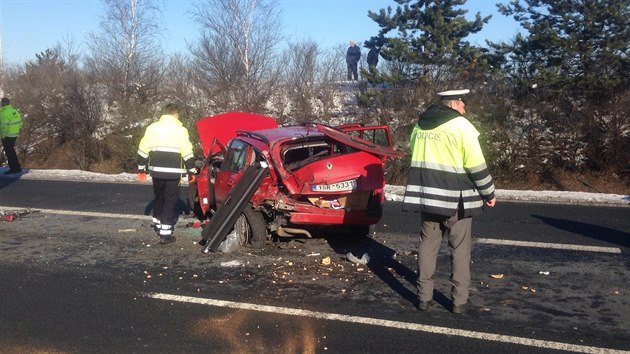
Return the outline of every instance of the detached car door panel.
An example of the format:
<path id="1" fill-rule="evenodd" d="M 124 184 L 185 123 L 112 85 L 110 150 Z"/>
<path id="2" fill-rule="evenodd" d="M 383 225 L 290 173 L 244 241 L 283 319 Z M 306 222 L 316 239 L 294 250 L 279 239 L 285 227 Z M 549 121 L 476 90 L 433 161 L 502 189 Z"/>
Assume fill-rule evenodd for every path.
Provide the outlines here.
<path id="1" fill-rule="evenodd" d="M 254 154 L 253 150 L 249 144 L 239 140 L 232 140 L 227 150 L 226 156 L 222 163 L 216 176 L 215 189 L 215 196 L 218 209 L 224 202 L 228 194 L 240 177 L 244 168 L 252 163 Z"/>

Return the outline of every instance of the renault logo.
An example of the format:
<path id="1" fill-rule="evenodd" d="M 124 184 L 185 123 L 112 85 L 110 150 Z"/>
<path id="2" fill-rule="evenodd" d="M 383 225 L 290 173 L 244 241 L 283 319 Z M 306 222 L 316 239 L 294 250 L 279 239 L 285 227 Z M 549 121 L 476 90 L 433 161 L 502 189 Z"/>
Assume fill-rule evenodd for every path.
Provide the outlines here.
<path id="1" fill-rule="evenodd" d="M 326 166 L 328 170 L 331 170 L 333 166 L 331 162 L 327 162 Z"/>

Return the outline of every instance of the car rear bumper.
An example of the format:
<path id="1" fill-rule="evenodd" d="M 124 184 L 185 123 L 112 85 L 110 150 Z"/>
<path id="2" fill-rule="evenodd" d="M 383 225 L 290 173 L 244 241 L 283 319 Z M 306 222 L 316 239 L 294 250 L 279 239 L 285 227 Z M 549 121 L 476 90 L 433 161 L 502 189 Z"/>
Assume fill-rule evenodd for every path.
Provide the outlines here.
<path id="1" fill-rule="evenodd" d="M 289 221 L 290 223 L 298 225 L 370 225 L 377 224 L 381 217 L 380 213 L 373 215 L 367 211 L 326 210 L 320 210 L 316 213 L 312 212 L 294 212 L 290 214 Z"/>

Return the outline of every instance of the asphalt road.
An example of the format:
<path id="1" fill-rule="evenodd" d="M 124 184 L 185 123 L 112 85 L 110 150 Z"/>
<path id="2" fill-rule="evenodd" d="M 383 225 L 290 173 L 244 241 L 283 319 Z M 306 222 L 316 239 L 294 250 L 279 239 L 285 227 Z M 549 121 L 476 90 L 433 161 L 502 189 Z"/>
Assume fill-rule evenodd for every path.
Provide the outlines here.
<path id="1" fill-rule="evenodd" d="M 312 239 L 268 243 L 264 250 L 241 249 L 233 253 L 201 254 L 195 243 L 201 230 L 185 226 L 191 219 L 182 213 L 176 232 L 177 243 L 161 247 L 143 215 L 149 211 L 150 185 L 89 183 L 0 179 L 0 210 L 42 209 L 9 222 L 0 222 L 0 353 L 188 353 L 199 352 L 340 353 L 429 352 L 434 353 L 485 352 L 543 353 L 566 350 L 584 352 L 630 351 L 630 217 L 630 208 L 501 203 L 474 221 L 473 279 L 469 312 L 459 316 L 448 313 L 448 251 L 443 247 L 436 276 L 436 305 L 423 314 L 413 308 L 418 215 L 401 212 L 399 203 L 387 202 L 384 218 L 370 238 L 345 238 L 323 229 Z M 348 251 L 359 257 L 366 252 L 372 258 L 366 266 L 354 264 L 345 259 Z M 322 264 L 328 256 L 331 264 Z"/>

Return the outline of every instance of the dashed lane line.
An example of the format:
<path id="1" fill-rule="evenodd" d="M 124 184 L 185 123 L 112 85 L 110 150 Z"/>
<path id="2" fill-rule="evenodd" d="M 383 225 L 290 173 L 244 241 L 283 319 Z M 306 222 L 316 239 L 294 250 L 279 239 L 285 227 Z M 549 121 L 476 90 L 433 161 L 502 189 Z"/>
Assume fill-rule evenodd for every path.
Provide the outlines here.
<path id="1" fill-rule="evenodd" d="M 495 239 L 481 238 L 477 238 L 474 240 L 478 243 L 496 245 L 502 245 L 523 247 L 542 248 L 565 250 L 583 251 L 590 252 L 609 253 L 618 254 L 622 253 L 621 249 L 616 247 L 610 247 L 590 246 L 584 245 L 562 244 L 555 243 L 535 242 L 511 240 Z"/>
<path id="2" fill-rule="evenodd" d="M 323 312 L 292 308 L 256 304 L 176 295 L 160 293 L 151 293 L 146 296 L 154 299 L 211 306 L 246 310 L 292 316 L 296 316 L 360 324 L 429 333 L 505 343 L 547 349 L 584 353 L 630 353 L 630 351 L 625 351 L 613 349 L 579 345 L 521 337 L 443 327 L 365 317 Z"/>

